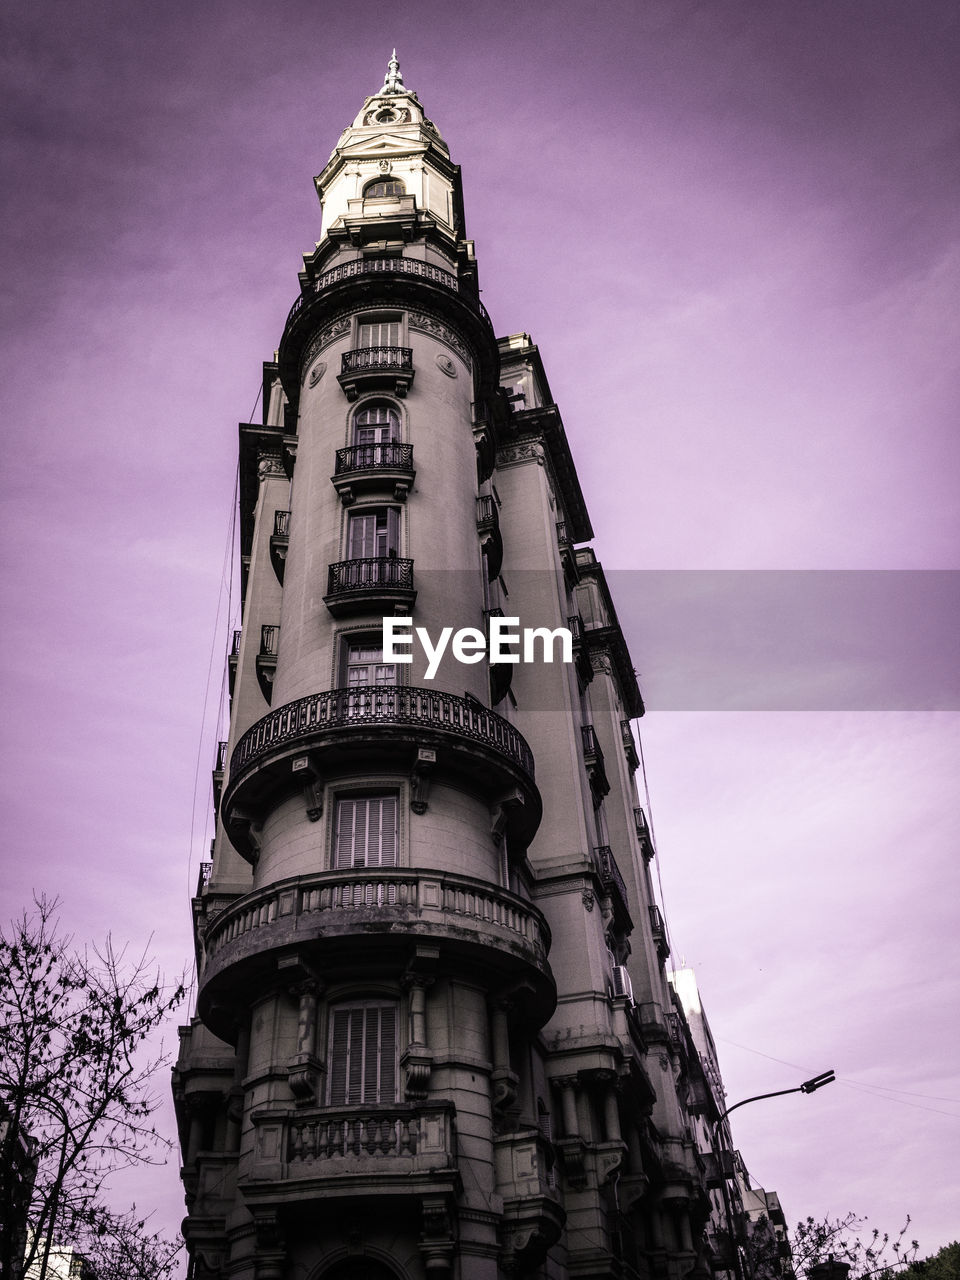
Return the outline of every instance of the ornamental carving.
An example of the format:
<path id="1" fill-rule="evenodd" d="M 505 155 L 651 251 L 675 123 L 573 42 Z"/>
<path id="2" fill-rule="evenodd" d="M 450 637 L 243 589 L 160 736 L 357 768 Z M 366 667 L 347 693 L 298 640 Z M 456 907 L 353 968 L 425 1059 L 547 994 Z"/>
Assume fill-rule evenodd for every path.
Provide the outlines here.
<path id="1" fill-rule="evenodd" d="M 497 467 L 506 467 L 534 460 L 540 466 L 545 466 L 545 454 L 543 446 L 539 442 L 530 441 L 521 443 L 508 445 L 498 450 L 497 455 Z"/>
<path id="2" fill-rule="evenodd" d="M 286 475 L 280 454 L 260 453 L 258 457 L 258 476 L 261 481 L 270 476 L 278 476 L 286 479 Z"/>
<path id="3" fill-rule="evenodd" d="M 436 363 L 441 372 L 452 378 L 457 378 L 457 369 L 452 359 L 444 353 L 439 353 L 436 358 Z"/>
<path id="4" fill-rule="evenodd" d="M 469 353 L 465 344 L 447 325 L 431 316 L 421 312 L 410 312 L 409 317 L 409 328 L 425 332 L 443 342 L 458 354 L 464 362 L 469 364 Z"/>
<path id="5" fill-rule="evenodd" d="M 302 370 L 307 370 L 320 350 L 334 340 L 350 333 L 351 321 L 348 314 L 339 317 L 328 324 L 315 335 L 307 345 L 301 364 Z"/>
<path id="6" fill-rule="evenodd" d="M 606 648 L 600 649 L 591 649 L 590 654 L 591 663 L 594 673 L 603 673 L 612 678 L 614 671 L 612 657 L 610 650 Z"/>
<path id="7" fill-rule="evenodd" d="M 314 367 L 309 376 L 307 384 L 309 388 L 314 387 L 321 379 L 326 372 L 327 366 L 325 362 L 319 361 Z"/>

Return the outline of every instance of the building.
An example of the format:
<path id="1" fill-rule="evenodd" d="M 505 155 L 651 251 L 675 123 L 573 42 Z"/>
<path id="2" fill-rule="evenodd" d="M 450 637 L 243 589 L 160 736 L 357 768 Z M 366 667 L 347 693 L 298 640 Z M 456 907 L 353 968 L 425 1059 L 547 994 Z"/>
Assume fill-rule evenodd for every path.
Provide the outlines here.
<path id="1" fill-rule="evenodd" d="M 198 972 L 196 1015 L 183 1031 L 174 1079 L 188 1212 L 184 1225 L 194 1280 L 385 1280 L 706 1276 L 710 1196 L 684 1096 L 686 1033 L 666 976 L 669 943 L 648 872 L 653 849 L 633 778 L 639 762 L 631 725 L 644 706 L 601 565 L 563 424 L 535 345 L 526 333 L 498 339 L 480 299 L 474 246 L 466 237 L 459 170 L 392 58 L 382 90 L 367 99 L 316 181 L 324 219 L 273 361 L 265 364 L 263 421 L 239 427 L 243 617 L 228 657 L 232 718 L 213 773 L 218 832 L 194 902 Z M 488 660 L 504 629 L 530 642 L 529 661 Z"/>
<path id="2" fill-rule="evenodd" d="M 753 1185 L 740 1151 L 734 1147 L 716 1046 L 702 1003 L 694 971 L 686 966 L 669 973 L 677 1015 L 682 1017 L 687 1047 L 681 1075 L 681 1090 L 692 1133 L 703 1164 L 711 1208 L 705 1229 L 708 1260 L 713 1274 L 731 1280 L 768 1280 L 790 1271 L 790 1252 L 786 1222 L 777 1194 Z"/>

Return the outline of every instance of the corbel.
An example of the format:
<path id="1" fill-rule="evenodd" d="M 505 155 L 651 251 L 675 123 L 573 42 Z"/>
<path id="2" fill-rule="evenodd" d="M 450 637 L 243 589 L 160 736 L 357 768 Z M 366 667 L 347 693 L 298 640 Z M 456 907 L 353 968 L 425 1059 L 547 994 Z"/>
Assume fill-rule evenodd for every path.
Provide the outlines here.
<path id="1" fill-rule="evenodd" d="M 514 789 L 499 798 L 491 808 L 491 834 L 497 848 L 501 845 L 509 823 L 513 813 L 522 808 L 524 803 L 522 794 L 518 789 Z"/>
<path id="2" fill-rule="evenodd" d="M 427 811 L 431 775 L 436 765 L 436 750 L 418 746 L 416 759 L 410 777 L 411 798 L 410 805 L 413 814 L 422 815 Z"/>
<path id="3" fill-rule="evenodd" d="M 321 818 L 323 811 L 323 784 L 316 758 L 310 754 L 293 758 L 290 771 L 303 783 L 303 793 L 306 810 L 306 815 L 311 822 L 316 822 Z"/>

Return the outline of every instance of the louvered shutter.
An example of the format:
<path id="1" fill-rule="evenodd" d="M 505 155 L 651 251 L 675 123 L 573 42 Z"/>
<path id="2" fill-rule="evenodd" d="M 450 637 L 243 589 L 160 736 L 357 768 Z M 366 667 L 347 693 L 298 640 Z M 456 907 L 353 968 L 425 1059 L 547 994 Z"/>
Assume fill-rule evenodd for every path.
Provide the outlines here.
<path id="1" fill-rule="evenodd" d="M 396 1102 L 397 1090 L 397 1005 L 363 1005 L 334 1008 L 332 1016 L 329 1105 L 340 1106 Z"/>

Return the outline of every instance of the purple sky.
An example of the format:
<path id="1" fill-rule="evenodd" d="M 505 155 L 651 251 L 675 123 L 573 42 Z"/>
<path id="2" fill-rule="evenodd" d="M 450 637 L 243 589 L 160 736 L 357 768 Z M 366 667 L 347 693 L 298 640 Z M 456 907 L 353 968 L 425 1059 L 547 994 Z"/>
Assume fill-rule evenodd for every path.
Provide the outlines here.
<path id="1" fill-rule="evenodd" d="M 249 417 L 320 219 L 311 179 L 382 74 L 391 49 L 463 166 L 468 232 L 476 239 L 485 302 L 499 333 L 532 332 L 567 427 L 605 565 L 622 571 L 614 585 L 651 711 L 641 724 L 673 955 L 696 967 L 732 1101 L 834 1066 L 842 1084 L 740 1111 L 734 1133 L 757 1180 L 779 1191 L 789 1219 L 855 1210 L 895 1232 L 908 1211 L 925 1252 L 960 1235 L 956 776 L 960 773 L 955 576 L 864 572 L 957 569 L 960 216 L 960 10 L 939 0 L 728 0 L 535 5 L 423 3 L 395 22 L 392 6 L 254 2 L 74 5 L 37 1 L 4 15 L 3 204 L 4 463 L 4 919 L 40 889 L 62 893 L 64 918 L 79 938 L 147 936 L 171 975 L 190 954 L 188 896 L 209 839 L 209 788 L 227 618 L 214 619 L 232 503 L 237 421 Z M 136 1192 L 159 1205 L 158 1224 L 176 1225 L 183 1207 L 173 1164 Z M 758 602 L 736 575 L 664 572 L 765 570 L 780 605 Z M 780 570 L 845 570 L 864 609 L 838 621 L 837 576 Z M 775 690 L 757 711 L 743 689 Z"/>

